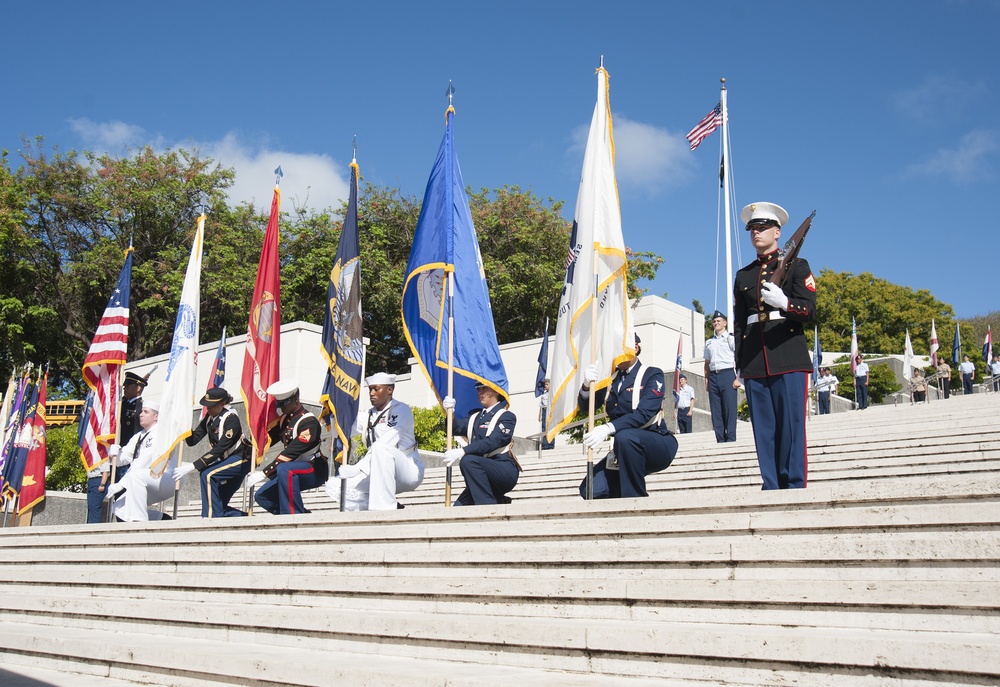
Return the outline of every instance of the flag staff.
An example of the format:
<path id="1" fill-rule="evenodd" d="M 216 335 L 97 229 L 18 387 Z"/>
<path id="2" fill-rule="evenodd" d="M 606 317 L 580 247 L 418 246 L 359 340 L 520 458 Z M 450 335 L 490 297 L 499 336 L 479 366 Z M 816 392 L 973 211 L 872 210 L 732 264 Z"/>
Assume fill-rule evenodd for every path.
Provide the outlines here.
<path id="1" fill-rule="evenodd" d="M 731 217 L 731 191 L 730 168 L 729 141 L 726 79 L 724 77 L 720 79 L 721 85 L 721 93 L 720 97 L 722 120 L 723 169 L 724 181 L 724 213 L 726 241 L 726 279 L 727 289 L 731 289 L 733 284 L 731 237 L 732 232 Z M 726 298 L 727 304 L 727 322 L 728 332 L 732 335 L 734 326 L 733 313 L 733 298 Z"/>
<path id="2" fill-rule="evenodd" d="M 591 307 L 590 360 L 591 365 L 597 365 L 596 333 L 597 329 L 597 311 L 599 282 L 598 265 L 598 245 L 595 241 L 592 266 L 593 274 L 593 290 Z M 594 448 L 587 448 L 586 500 L 593 500 L 594 458 Z M 596 383 L 591 388 L 588 400 L 588 432 L 594 431 L 596 408 Z"/>
<path id="3" fill-rule="evenodd" d="M 454 264 L 452 264 L 452 272 L 446 272 L 448 293 L 446 297 L 448 301 L 448 361 L 447 394 L 450 398 L 454 398 L 454 275 Z M 453 446 L 454 416 L 454 408 L 448 408 L 446 419 L 446 450 L 450 450 Z M 453 469 L 450 464 L 446 468 L 445 501 L 445 507 L 451 507 Z M 450 79 L 447 93 L 449 102 L 445 115 L 447 125 L 449 111 L 454 113 L 453 102 L 453 97 L 455 89 Z"/>

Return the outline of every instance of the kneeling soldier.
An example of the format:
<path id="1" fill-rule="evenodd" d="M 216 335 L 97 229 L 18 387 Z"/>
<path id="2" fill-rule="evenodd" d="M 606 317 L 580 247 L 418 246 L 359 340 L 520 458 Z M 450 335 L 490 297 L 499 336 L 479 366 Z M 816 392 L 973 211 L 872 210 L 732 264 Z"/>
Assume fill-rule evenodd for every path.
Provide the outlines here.
<path id="1" fill-rule="evenodd" d="M 179 481 L 185 475 L 198 469 L 201 491 L 202 517 L 221 517 L 246 516 L 245 512 L 229 506 L 229 502 L 241 485 L 245 476 L 250 472 L 250 456 L 245 454 L 246 445 L 242 440 L 242 427 L 236 412 L 229 407 L 233 397 L 224 389 L 216 387 L 208 391 L 199 403 L 207 409 L 207 415 L 185 440 L 187 446 L 194 446 L 207 436 L 211 446 L 210 450 L 192 463 L 183 464 L 174 471 L 174 478 Z"/>
<path id="2" fill-rule="evenodd" d="M 284 448 L 274 461 L 258 472 L 253 473 L 247 481 L 251 486 L 267 479 L 255 496 L 256 503 L 272 514 L 293 514 L 308 513 L 301 498 L 301 492 L 320 487 L 327 481 L 329 474 L 329 465 L 319 449 L 321 428 L 317 418 L 303 407 L 299 398 L 298 382 L 294 380 L 273 382 L 265 391 L 275 398 L 280 422 L 269 432 L 272 443 L 283 442 Z"/>

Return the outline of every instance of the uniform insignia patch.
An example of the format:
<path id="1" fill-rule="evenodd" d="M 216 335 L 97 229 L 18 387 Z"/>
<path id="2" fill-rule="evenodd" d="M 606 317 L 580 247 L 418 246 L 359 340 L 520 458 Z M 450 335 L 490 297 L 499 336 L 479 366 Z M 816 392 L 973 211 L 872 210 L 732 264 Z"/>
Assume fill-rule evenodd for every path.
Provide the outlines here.
<path id="1" fill-rule="evenodd" d="M 814 278 L 812 274 L 811 274 L 804 280 L 804 284 L 806 288 L 813 292 L 817 291 Z"/>
<path id="2" fill-rule="evenodd" d="M 395 427 L 397 423 L 398 419 L 398 415 L 390 415 L 387 423 L 389 427 Z"/>
<path id="3" fill-rule="evenodd" d="M 498 426 L 499 430 L 504 434 L 510 434 L 511 430 L 505 427 L 506 426 L 502 423 L 501 422 Z"/>
<path id="4" fill-rule="evenodd" d="M 305 429 L 299 434 L 298 439 L 304 443 L 308 443 L 311 439 L 311 429 Z"/>
<path id="5" fill-rule="evenodd" d="M 654 381 L 654 386 L 653 390 L 654 395 L 659 396 L 663 396 L 664 391 L 663 388 L 663 383 L 659 381 Z"/>

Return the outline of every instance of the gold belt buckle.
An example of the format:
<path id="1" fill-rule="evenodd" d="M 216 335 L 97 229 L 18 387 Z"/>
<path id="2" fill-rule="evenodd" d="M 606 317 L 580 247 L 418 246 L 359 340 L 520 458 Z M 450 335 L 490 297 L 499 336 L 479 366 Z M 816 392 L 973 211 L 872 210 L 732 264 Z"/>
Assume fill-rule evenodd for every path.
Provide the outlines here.
<path id="1" fill-rule="evenodd" d="M 758 321 L 762 323 L 768 321 L 768 314 L 770 314 L 767 311 L 759 313 L 758 317 Z"/>

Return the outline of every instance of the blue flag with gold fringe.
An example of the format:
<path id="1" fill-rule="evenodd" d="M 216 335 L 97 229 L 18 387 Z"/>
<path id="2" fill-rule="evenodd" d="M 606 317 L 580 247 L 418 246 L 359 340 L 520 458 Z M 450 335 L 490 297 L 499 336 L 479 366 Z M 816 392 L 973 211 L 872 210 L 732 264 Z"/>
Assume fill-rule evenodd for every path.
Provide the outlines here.
<path id="1" fill-rule="evenodd" d="M 446 130 L 427 185 L 409 259 L 403 291 L 402 312 L 404 332 L 412 352 L 440 400 L 448 394 L 449 359 L 453 360 L 453 396 L 456 400 L 455 416 L 463 417 L 479 406 L 475 383 L 480 381 L 496 390 L 504 400 L 509 400 L 506 372 L 499 351 L 483 263 L 453 140 L 454 108 L 446 110 Z"/>
<path id="2" fill-rule="evenodd" d="M 335 433 L 333 459 L 344 464 L 349 451 L 351 434 L 358 412 L 363 356 L 363 333 L 360 290 L 361 279 L 357 205 L 359 170 L 356 160 L 352 160 L 350 196 L 333 268 L 330 274 L 322 335 L 322 352 L 327 364 L 327 373 L 321 397 L 324 415 L 330 413 Z"/>

